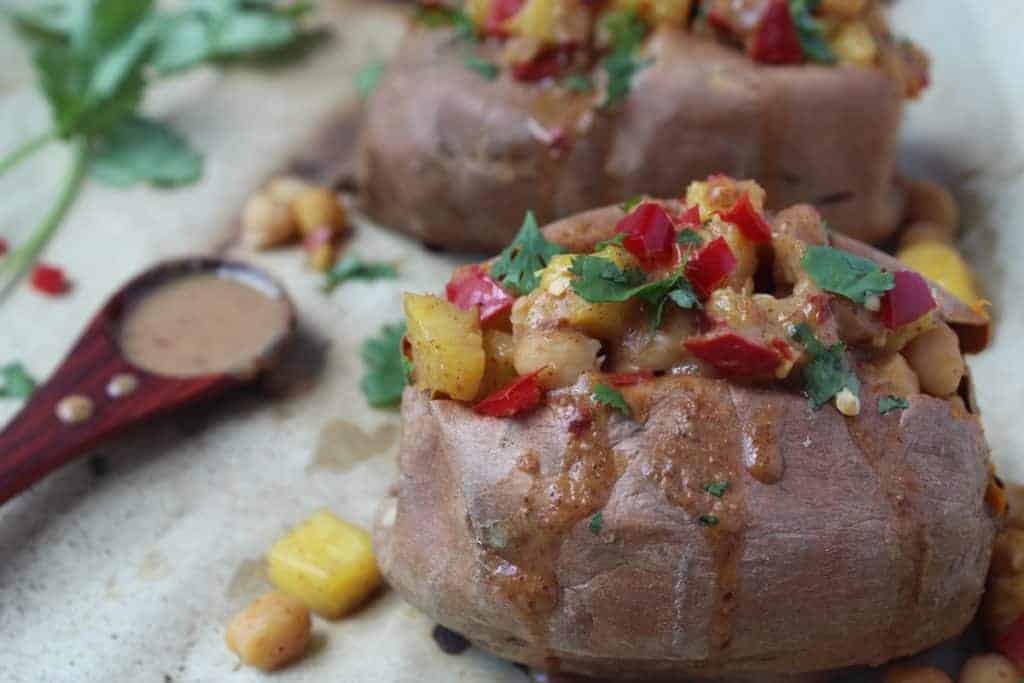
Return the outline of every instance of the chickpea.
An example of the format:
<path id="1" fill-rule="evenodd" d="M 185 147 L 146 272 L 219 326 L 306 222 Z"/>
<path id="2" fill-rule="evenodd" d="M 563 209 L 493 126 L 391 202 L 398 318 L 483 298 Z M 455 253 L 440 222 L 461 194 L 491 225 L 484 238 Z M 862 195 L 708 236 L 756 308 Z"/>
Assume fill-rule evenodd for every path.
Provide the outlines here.
<path id="1" fill-rule="evenodd" d="M 1015 665 L 1007 658 L 998 654 L 985 654 L 971 657 L 966 663 L 960 673 L 958 683 L 1016 683 L 1020 676 Z"/>
<path id="2" fill-rule="evenodd" d="M 911 222 L 929 222 L 949 227 L 955 235 L 959 225 L 959 208 L 949 191 L 939 184 L 931 181 L 910 181 L 907 185 L 907 215 Z"/>
<path id="3" fill-rule="evenodd" d="M 950 677 L 942 671 L 934 667 L 916 666 L 895 666 L 889 668 L 885 673 L 883 677 L 883 683 L 952 683 Z"/>
<path id="4" fill-rule="evenodd" d="M 517 373 L 524 376 L 545 366 L 549 369 L 539 375 L 539 383 L 546 388 L 553 388 L 567 386 L 575 382 L 582 373 L 598 369 L 597 356 L 601 349 L 600 342 L 576 331 L 566 330 L 530 330 L 521 336 L 517 335 L 514 362 Z"/>
<path id="5" fill-rule="evenodd" d="M 878 359 L 868 365 L 868 372 L 879 381 L 889 382 L 892 386 L 893 393 L 903 397 L 907 397 L 914 394 L 920 393 L 920 383 L 918 377 L 905 358 L 900 353 L 893 353 Z"/>
<path id="6" fill-rule="evenodd" d="M 233 618 L 227 629 L 225 640 L 229 649 L 236 653 L 244 664 L 266 671 L 277 669 L 295 660 L 305 652 L 310 641 L 311 621 L 309 609 L 295 598 L 279 593 L 270 593 L 259 598 Z"/>
<path id="7" fill-rule="evenodd" d="M 956 235 L 955 227 L 928 221 L 917 221 L 908 226 L 901 234 L 899 245 L 901 249 L 920 243 L 932 241 L 946 243 L 952 243 Z"/>
<path id="8" fill-rule="evenodd" d="M 347 228 L 347 217 L 344 209 L 334 192 L 324 187 L 314 187 L 305 190 L 295 197 L 291 204 L 291 208 L 300 231 L 304 235 L 308 235 L 320 228 L 325 226 L 331 229 L 336 236 L 340 236 Z"/>
<path id="9" fill-rule="evenodd" d="M 956 392 L 965 373 L 965 366 L 959 347 L 959 339 L 950 327 L 944 323 L 939 323 L 934 327 L 912 339 L 902 351 L 910 366 L 917 374 L 922 389 L 933 396 L 946 397 Z"/>
<path id="10" fill-rule="evenodd" d="M 274 201 L 266 193 L 256 193 L 247 200 L 242 213 L 242 234 L 243 242 L 250 247 L 262 250 L 288 242 L 296 237 L 297 227 L 288 206 Z"/>
<path id="11" fill-rule="evenodd" d="M 267 184 L 265 192 L 273 201 L 284 204 L 291 204 L 298 196 L 311 187 L 310 183 L 296 176 L 277 176 Z"/>

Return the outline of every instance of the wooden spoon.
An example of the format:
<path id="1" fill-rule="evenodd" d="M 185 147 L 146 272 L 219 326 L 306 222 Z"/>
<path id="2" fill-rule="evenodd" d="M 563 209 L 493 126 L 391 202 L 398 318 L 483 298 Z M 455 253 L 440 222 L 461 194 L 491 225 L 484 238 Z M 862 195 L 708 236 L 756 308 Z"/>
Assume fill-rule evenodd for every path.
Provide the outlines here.
<path id="1" fill-rule="evenodd" d="M 214 395 L 251 380 L 272 363 L 295 327 L 294 309 L 283 288 L 262 271 L 245 264 L 210 258 L 190 258 L 161 263 L 128 282 L 100 309 L 54 374 L 36 390 L 28 403 L 0 433 L 0 504 L 12 498 L 43 477 L 128 427 L 159 413 Z M 119 324 L 131 303 L 161 284 L 190 275 L 211 275 L 241 282 L 285 304 L 288 316 L 286 327 L 245 367 L 215 374 L 181 377 L 157 374 L 136 366 L 125 357 L 118 343 Z M 70 396 L 83 397 L 91 407 L 91 415 L 76 422 L 58 417 L 58 406 Z M 126 383 L 135 387 L 129 394 L 119 396 L 111 381 L 122 375 L 130 376 Z"/>

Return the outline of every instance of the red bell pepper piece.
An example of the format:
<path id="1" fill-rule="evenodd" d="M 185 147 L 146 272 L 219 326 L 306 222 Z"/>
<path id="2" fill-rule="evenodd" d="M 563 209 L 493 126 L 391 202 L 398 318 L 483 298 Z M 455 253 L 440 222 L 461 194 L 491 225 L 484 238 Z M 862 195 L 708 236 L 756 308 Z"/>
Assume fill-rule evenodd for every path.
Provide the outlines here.
<path id="1" fill-rule="evenodd" d="M 481 266 L 476 265 L 460 269 L 454 274 L 452 280 L 445 286 L 447 300 L 465 311 L 475 306 L 479 307 L 480 322 L 484 322 L 510 309 L 515 301 L 514 297 L 484 271 Z"/>
<path id="2" fill-rule="evenodd" d="M 494 417 L 512 417 L 535 407 L 542 399 L 543 391 L 537 381 L 537 377 L 543 368 L 527 375 L 520 377 L 482 400 L 473 407 L 478 414 Z"/>
<path id="3" fill-rule="evenodd" d="M 779 365 L 782 359 L 779 353 L 774 349 L 761 343 L 752 341 L 730 330 L 715 332 L 705 336 L 688 339 L 684 344 L 689 351 L 699 359 L 708 363 L 724 374 L 732 376 L 753 376 L 771 374 Z"/>
<path id="4" fill-rule="evenodd" d="M 728 212 L 720 214 L 722 219 L 737 226 L 745 237 L 755 243 L 765 243 L 771 240 L 771 227 L 759 212 L 754 207 L 747 193 L 744 193 Z"/>
<path id="5" fill-rule="evenodd" d="M 672 260 L 675 255 L 675 243 L 676 231 L 672 220 L 661 205 L 651 202 L 643 202 L 618 223 L 615 232 L 627 234 L 622 245 L 646 265 L 657 264 Z"/>
<path id="6" fill-rule="evenodd" d="M 30 277 L 30 284 L 37 290 L 45 294 L 52 296 L 57 296 L 66 293 L 70 288 L 70 284 L 65 275 L 63 270 L 57 267 L 41 264 L 37 264 L 33 270 Z"/>
<path id="7" fill-rule="evenodd" d="M 702 223 L 701 220 L 700 210 L 697 205 L 693 205 L 682 211 L 676 218 L 676 224 L 681 227 L 686 228 L 686 227 L 695 228 L 700 227 Z"/>
<path id="8" fill-rule="evenodd" d="M 631 386 L 653 379 L 654 375 L 652 371 L 644 370 L 630 373 L 618 373 L 613 375 L 608 378 L 609 383 L 614 387 Z"/>
<path id="9" fill-rule="evenodd" d="M 691 257 L 685 267 L 685 274 L 698 296 L 702 299 L 706 299 L 728 276 L 733 270 L 738 262 L 724 238 L 719 237 L 701 248 Z"/>
<path id="10" fill-rule="evenodd" d="M 528 61 L 512 65 L 512 75 L 517 81 L 533 82 L 556 76 L 569 66 L 574 45 L 568 44 L 545 49 Z"/>
<path id="11" fill-rule="evenodd" d="M 490 35 L 501 37 L 508 36 L 507 32 L 504 27 L 505 21 L 517 14 L 525 3 L 525 0 L 494 0 L 491 4 L 489 12 L 484 24 L 484 32 Z"/>
<path id="12" fill-rule="evenodd" d="M 9 248 L 8 244 L 6 240 L 0 237 L 0 257 L 6 254 Z"/>
<path id="13" fill-rule="evenodd" d="M 796 26 L 791 15 L 787 0 L 770 0 L 756 28 L 750 48 L 750 54 L 755 61 L 774 64 L 798 64 L 803 62 L 803 52 Z"/>
<path id="14" fill-rule="evenodd" d="M 1016 664 L 1018 668 L 1024 668 L 1024 614 L 1022 614 L 1011 624 L 1005 632 L 998 636 L 995 642 L 995 649 L 1004 655 Z"/>
<path id="15" fill-rule="evenodd" d="M 930 287 L 925 279 L 917 273 L 912 271 L 899 271 L 894 274 L 894 287 L 882 296 L 881 301 L 880 318 L 889 329 L 894 329 L 914 321 L 938 306 L 932 295 Z"/>

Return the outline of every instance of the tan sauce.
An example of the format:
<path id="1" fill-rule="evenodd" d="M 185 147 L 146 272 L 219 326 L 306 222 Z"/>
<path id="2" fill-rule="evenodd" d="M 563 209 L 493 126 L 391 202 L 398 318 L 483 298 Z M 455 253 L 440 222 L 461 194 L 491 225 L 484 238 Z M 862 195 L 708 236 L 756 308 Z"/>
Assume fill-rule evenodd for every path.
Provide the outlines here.
<path id="1" fill-rule="evenodd" d="M 287 333 L 290 319 L 289 307 L 285 301 L 239 281 L 211 274 L 194 274 L 174 279 L 158 286 L 142 297 L 125 314 L 119 333 L 119 344 L 127 359 L 137 366 L 158 374 L 179 377 L 246 371 L 277 341 Z"/>
<path id="2" fill-rule="evenodd" d="M 87 397 L 80 395 L 74 394 L 65 397 L 57 404 L 55 412 L 59 420 L 66 424 L 75 424 L 86 421 L 92 416 L 94 409 L 93 402 Z"/>

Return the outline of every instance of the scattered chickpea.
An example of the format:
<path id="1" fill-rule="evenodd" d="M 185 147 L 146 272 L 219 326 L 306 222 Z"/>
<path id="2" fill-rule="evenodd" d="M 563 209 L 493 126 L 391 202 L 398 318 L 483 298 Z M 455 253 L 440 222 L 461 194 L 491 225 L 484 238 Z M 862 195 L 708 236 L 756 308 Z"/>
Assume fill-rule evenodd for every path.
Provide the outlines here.
<path id="1" fill-rule="evenodd" d="M 294 198 L 291 203 L 291 209 L 302 235 L 309 235 L 318 229 L 325 226 L 331 229 L 335 236 L 339 236 L 345 232 L 348 227 L 347 216 L 335 193 L 326 187 L 312 187 L 303 191 Z"/>
<path id="2" fill-rule="evenodd" d="M 907 185 L 907 216 L 911 222 L 929 222 L 948 227 L 955 233 L 959 225 L 959 208 L 949 191 L 937 183 L 929 181 L 910 181 Z"/>
<path id="3" fill-rule="evenodd" d="M 933 667 L 915 666 L 895 666 L 888 669 L 883 676 L 883 683 L 953 683 L 949 676 L 939 669 Z"/>
<path id="4" fill-rule="evenodd" d="M 297 226 L 287 205 L 273 201 L 266 193 L 261 192 L 251 196 L 244 206 L 242 216 L 243 242 L 254 249 L 265 249 L 291 241 L 297 235 Z"/>
<path id="5" fill-rule="evenodd" d="M 274 201 L 278 203 L 289 205 L 301 194 L 312 186 L 310 183 L 303 179 L 295 176 L 277 176 L 270 181 L 266 187 L 266 194 Z"/>
<path id="6" fill-rule="evenodd" d="M 985 654 L 971 657 L 961 670 L 958 683 L 1016 683 L 1021 676 L 1015 665 L 1007 658 L 998 654 Z"/>
<path id="7" fill-rule="evenodd" d="M 268 671 L 277 669 L 299 658 L 306 650 L 310 641 L 311 621 L 309 609 L 297 599 L 280 593 L 270 593 L 259 598 L 233 618 L 227 629 L 225 640 L 229 649 L 236 653 L 244 664 Z"/>
<path id="8" fill-rule="evenodd" d="M 902 352 L 911 368 L 916 372 L 923 390 L 934 396 L 945 397 L 955 393 L 966 371 L 965 364 L 959 348 L 959 340 L 956 334 L 948 325 L 940 323 L 931 329 L 917 336 L 908 343 Z"/>

